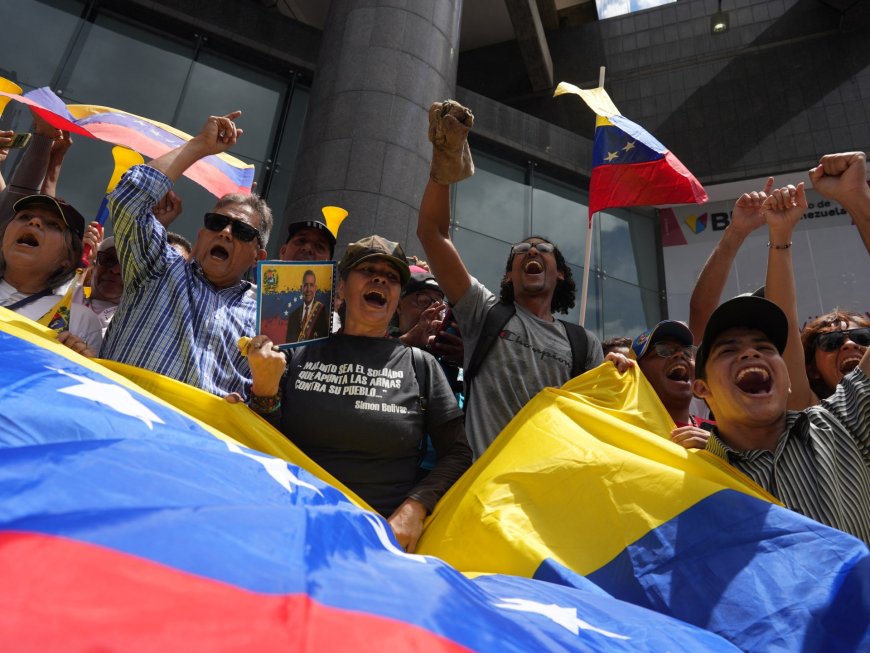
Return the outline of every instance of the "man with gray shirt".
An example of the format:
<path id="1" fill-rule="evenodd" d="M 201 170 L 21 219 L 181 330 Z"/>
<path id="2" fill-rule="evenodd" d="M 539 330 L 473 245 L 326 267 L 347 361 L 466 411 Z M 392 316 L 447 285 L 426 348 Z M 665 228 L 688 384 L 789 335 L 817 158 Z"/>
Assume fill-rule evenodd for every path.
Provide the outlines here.
<path id="1" fill-rule="evenodd" d="M 567 313 L 574 304 L 576 289 L 570 269 L 558 248 L 544 238 L 533 236 L 511 247 L 501 287 L 501 295 L 497 297 L 470 275 L 449 237 L 449 185 L 474 174 L 466 136 L 474 120 L 470 111 L 454 102 L 434 103 L 430 111 L 429 136 L 434 145 L 431 174 L 421 202 L 417 233 L 438 283 L 451 304 L 465 342 L 466 394 L 466 432 L 476 458 L 480 456 L 518 411 L 544 387 L 562 385 L 572 377 L 603 362 L 600 343 L 594 334 L 574 325 L 554 319 L 553 312 Z"/>

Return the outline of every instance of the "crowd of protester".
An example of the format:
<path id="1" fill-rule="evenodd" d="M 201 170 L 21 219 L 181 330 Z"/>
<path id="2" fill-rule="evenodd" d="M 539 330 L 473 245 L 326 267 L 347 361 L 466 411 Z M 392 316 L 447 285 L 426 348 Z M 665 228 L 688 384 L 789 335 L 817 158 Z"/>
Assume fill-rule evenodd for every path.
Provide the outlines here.
<path id="1" fill-rule="evenodd" d="M 614 365 L 621 375 L 637 365 L 675 424 L 664 436 L 687 449 L 704 449 L 737 468 L 793 510 L 870 542 L 870 318 L 835 308 L 800 328 L 792 259 L 792 233 L 807 207 L 804 183 L 774 188 L 774 179 L 737 199 L 730 222 L 703 269 L 691 298 L 689 324 L 670 320 L 601 343 L 593 332 L 555 317 L 575 306 L 576 284 L 558 245 L 536 235 L 510 247 L 498 295 L 470 275 L 450 237 L 450 188 L 475 172 L 467 138 L 474 121 L 472 112 L 451 100 L 431 105 L 428 136 L 433 145 L 430 179 L 422 193 L 417 232 L 428 262 L 407 259 L 401 245 L 375 234 L 348 245 L 338 265 L 337 304 L 330 336 L 286 351 L 256 331 L 257 290 L 245 276 L 265 256 L 273 221 L 269 205 L 255 194 L 227 194 L 206 214 L 194 244 L 167 230 L 182 212 L 182 200 L 172 189 L 175 181 L 203 157 L 229 151 L 244 133 L 236 124 L 241 112 L 209 117 L 197 136 L 146 165 L 133 166 L 108 196 L 113 236 L 104 238 L 100 224 L 88 221 L 56 192 L 61 166 L 73 140 L 34 114 L 33 138 L 14 171 L 0 182 L 0 305 L 57 331 L 59 341 L 79 353 L 144 367 L 247 406 L 267 419 L 311 457 L 387 518 L 400 544 L 411 552 L 435 503 L 537 393 L 601 365 Z M 870 252 L 870 191 L 863 152 L 824 155 L 807 177 L 816 192 L 846 208 Z M 723 300 L 724 284 L 739 249 L 749 234 L 766 226 L 769 236 L 766 284 L 754 294 Z M 330 261 L 335 256 L 336 238 L 324 222 L 307 216 L 291 224 L 279 256 L 288 261 Z M 314 381 L 325 376 L 363 379 L 382 390 L 376 401 L 359 392 L 329 393 Z M 0 131 L 0 164 L 5 160 L 11 133 Z M 292 333 L 304 333 L 306 310 Z"/>

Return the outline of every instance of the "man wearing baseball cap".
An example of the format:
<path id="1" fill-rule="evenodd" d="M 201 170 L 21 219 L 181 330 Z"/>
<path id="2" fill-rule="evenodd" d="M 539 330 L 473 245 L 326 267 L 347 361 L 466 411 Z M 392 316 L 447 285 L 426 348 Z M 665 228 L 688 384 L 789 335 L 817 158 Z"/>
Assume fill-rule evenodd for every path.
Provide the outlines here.
<path id="1" fill-rule="evenodd" d="M 410 267 L 410 279 L 402 290 L 396 314 L 398 322 L 398 333 L 401 340 L 406 344 L 426 348 L 429 342 L 429 336 L 434 335 L 432 325 L 433 321 L 438 321 L 445 308 L 443 292 L 430 272 L 423 268 L 415 265 Z"/>
<path id="2" fill-rule="evenodd" d="M 759 297 L 741 296 L 725 302 L 710 316 L 696 358 L 694 392 L 708 402 L 718 421 L 706 448 L 750 477 L 793 510 L 870 542 L 870 377 L 870 354 L 865 354 L 855 373 L 845 378 L 833 395 L 819 404 L 799 412 L 785 410 L 791 383 L 782 355 L 788 339 L 788 324 L 785 314 L 773 302 Z"/>
<path id="3" fill-rule="evenodd" d="M 286 261 L 324 261 L 332 259 L 336 242 L 335 236 L 330 231 L 325 223 L 317 220 L 305 220 L 291 223 L 288 230 L 288 239 L 280 249 L 280 259 Z"/>
<path id="4" fill-rule="evenodd" d="M 653 388 L 677 426 L 670 434 L 671 440 L 687 448 L 704 448 L 710 431 L 703 428 L 709 421 L 691 414 L 690 407 L 693 397 L 692 385 L 694 378 L 696 348 L 693 344 L 693 336 L 687 325 L 679 321 L 665 320 L 637 336 L 632 343 L 629 357 L 637 361 L 642 372 Z"/>

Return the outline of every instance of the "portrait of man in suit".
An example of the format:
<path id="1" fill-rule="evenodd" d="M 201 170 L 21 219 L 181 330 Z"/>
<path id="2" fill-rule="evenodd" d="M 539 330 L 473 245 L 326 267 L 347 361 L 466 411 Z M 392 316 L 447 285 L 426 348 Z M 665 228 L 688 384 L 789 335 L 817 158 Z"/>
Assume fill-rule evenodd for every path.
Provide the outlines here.
<path id="1" fill-rule="evenodd" d="M 304 272 L 300 291 L 304 302 L 288 315 L 288 321 L 286 343 L 325 337 L 329 335 L 329 325 L 330 309 L 315 298 L 317 290 L 317 279 L 314 271 L 309 269 Z"/>

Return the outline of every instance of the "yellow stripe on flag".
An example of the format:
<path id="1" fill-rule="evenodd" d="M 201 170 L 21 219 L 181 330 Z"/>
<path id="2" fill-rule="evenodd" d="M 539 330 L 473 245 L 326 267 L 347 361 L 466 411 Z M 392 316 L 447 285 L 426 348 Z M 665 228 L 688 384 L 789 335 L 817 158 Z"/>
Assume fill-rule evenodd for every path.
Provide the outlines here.
<path id="1" fill-rule="evenodd" d="M 554 92 L 554 97 L 566 94 L 574 94 L 579 96 L 589 107 L 594 112 L 599 116 L 608 117 L 621 114 L 603 87 L 598 87 L 591 89 L 582 89 L 572 84 L 565 82 L 560 82 Z"/>
<path id="2" fill-rule="evenodd" d="M 2 77 L 0 77 L 0 91 L 12 94 L 22 94 L 23 89 L 12 81 Z M 7 97 L 0 96 L 0 117 L 11 99 Z"/>
<path id="3" fill-rule="evenodd" d="M 621 376 L 612 364 L 606 363 L 569 382 L 560 389 L 546 388 L 519 412 L 491 446 L 438 504 L 418 545 L 417 553 L 439 556 L 463 572 L 485 572 L 532 576 L 542 561 L 551 558 L 578 573 L 586 575 L 606 564 L 632 543 L 706 497 L 728 488 L 770 501 L 776 500 L 753 482 L 705 451 L 688 451 L 670 441 L 668 435 L 675 426 L 653 390 L 636 366 Z"/>

